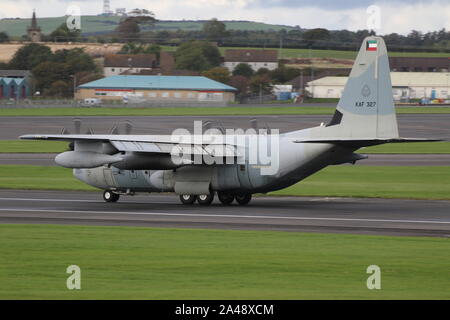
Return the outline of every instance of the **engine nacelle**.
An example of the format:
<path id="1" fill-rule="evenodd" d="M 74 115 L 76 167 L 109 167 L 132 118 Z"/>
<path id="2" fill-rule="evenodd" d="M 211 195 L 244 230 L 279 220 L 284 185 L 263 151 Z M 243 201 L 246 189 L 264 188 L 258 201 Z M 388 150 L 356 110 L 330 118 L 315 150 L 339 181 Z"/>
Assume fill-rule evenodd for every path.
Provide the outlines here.
<path id="1" fill-rule="evenodd" d="M 93 168 L 98 167 L 104 165 L 115 163 L 120 161 L 124 158 L 119 155 L 111 155 L 100 153 L 88 151 L 69 151 L 57 155 L 55 158 L 55 162 L 59 165 L 68 168 Z"/>
<path id="2" fill-rule="evenodd" d="M 119 162 L 115 163 L 114 166 L 115 167 L 122 170 L 168 170 L 176 168 L 180 166 L 172 162 L 170 154 L 146 153 L 132 152 L 128 152 L 125 154 L 121 155 L 123 159 Z"/>

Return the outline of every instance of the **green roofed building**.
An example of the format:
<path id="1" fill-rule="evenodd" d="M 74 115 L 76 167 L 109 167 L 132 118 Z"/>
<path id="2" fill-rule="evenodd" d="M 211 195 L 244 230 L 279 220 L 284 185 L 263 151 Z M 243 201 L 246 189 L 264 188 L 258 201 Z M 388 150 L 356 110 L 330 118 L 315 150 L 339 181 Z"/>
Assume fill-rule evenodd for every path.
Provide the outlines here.
<path id="1" fill-rule="evenodd" d="M 225 84 L 200 76 L 155 76 L 133 75 L 118 75 L 108 77 L 84 84 L 79 86 L 75 95 L 76 99 L 80 100 L 93 98 L 97 98 L 103 100 L 116 100 L 127 101 L 166 103 L 171 104 L 182 103 L 216 103 L 221 104 L 234 101 L 236 89 Z"/>

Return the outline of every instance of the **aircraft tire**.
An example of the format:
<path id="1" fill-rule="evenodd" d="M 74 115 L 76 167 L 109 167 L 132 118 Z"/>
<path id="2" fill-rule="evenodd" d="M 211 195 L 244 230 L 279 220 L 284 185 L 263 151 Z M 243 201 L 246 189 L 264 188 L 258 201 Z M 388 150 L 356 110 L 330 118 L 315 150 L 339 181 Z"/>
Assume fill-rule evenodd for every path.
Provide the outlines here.
<path id="1" fill-rule="evenodd" d="M 105 190 L 103 194 L 103 198 L 105 202 L 110 202 L 110 203 L 119 201 L 120 195 L 116 193 L 114 193 L 108 190 Z"/>
<path id="2" fill-rule="evenodd" d="M 182 204 L 187 205 L 191 205 L 196 201 L 197 197 L 196 195 L 183 194 L 179 196 L 182 203 Z"/>
<path id="3" fill-rule="evenodd" d="M 214 193 L 209 193 L 211 194 L 199 195 L 197 196 L 197 200 L 198 204 L 203 205 L 209 205 L 213 202 L 214 198 Z"/>
<path id="4" fill-rule="evenodd" d="M 229 205 L 233 202 L 235 197 L 234 196 L 233 194 L 225 192 L 218 192 L 218 197 L 220 201 L 223 205 Z"/>
<path id="5" fill-rule="evenodd" d="M 235 198 L 239 205 L 246 205 L 250 202 L 252 198 L 252 194 L 248 193 L 240 193 L 242 194 L 237 194 L 236 193 Z"/>

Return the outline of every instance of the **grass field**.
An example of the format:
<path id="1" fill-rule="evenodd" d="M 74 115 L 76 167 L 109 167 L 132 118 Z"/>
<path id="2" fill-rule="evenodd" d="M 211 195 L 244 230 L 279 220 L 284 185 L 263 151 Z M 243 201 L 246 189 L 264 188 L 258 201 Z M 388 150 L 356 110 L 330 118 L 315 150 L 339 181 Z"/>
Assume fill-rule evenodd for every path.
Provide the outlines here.
<path id="1" fill-rule="evenodd" d="M 359 197 L 404 198 L 421 199 L 445 199 L 450 200 L 450 166 L 415 167 L 365 166 L 357 166 L 344 165 L 340 166 L 331 166 L 288 188 L 270 193 L 270 195 L 285 196 L 326 196 Z M 58 167 L 15 165 L 0 165 L 0 188 L 15 189 L 79 190 L 97 190 L 72 177 L 72 170 Z"/>
<path id="2" fill-rule="evenodd" d="M 428 154 L 450 154 L 450 142 L 421 142 L 417 143 L 389 144 L 364 148 L 360 149 L 358 152 L 366 154 L 372 154 L 376 153 L 381 154 L 417 154 L 421 153 Z M 67 150 L 68 142 L 50 141 L 15 140 L 0 140 L 0 153 L 58 153 Z"/>
<path id="3" fill-rule="evenodd" d="M 81 24 L 83 33 L 113 32 L 120 22 L 121 17 L 117 16 L 87 16 L 85 15 L 81 17 Z M 255 22 L 245 21 L 226 21 L 225 23 L 228 30 L 252 30 L 259 31 L 272 29 L 277 31 L 283 29 L 290 30 L 294 27 Z M 175 31 L 179 29 L 189 31 L 197 31 L 201 30 L 203 26 L 203 22 L 195 21 L 158 21 L 152 29 L 157 31 L 162 30 L 173 30 Z M 0 30 L 5 31 L 9 36 L 18 37 L 26 34 L 26 30 L 30 23 L 30 19 L 14 19 L 6 20 L 4 19 L 0 21 Z M 55 30 L 60 25 L 66 21 L 66 17 L 55 17 L 47 18 L 38 16 L 38 23 L 44 34 L 48 34 Z"/>
<path id="4" fill-rule="evenodd" d="M 335 110 L 335 107 L 301 106 L 301 107 L 293 105 L 289 106 L 274 106 L 270 105 L 259 107 L 236 106 L 222 107 L 163 107 L 141 108 L 114 108 L 104 107 L 82 108 L 78 107 L 62 108 L 0 108 L 0 116 L 141 116 L 208 116 L 231 115 L 328 115 L 332 115 Z M 399 114 L 450 114 L 450 107 L 397 107 L 395 111 Z"/>
<path id="5" fill-rule="evenodd" d="M 341 166 L 330 166 L 299 183 L 288 188 L 271 193 L 273 195 L 304 196 L 328 196 L 353 197 L 409 198 L 420 199 L 450 199 L 450 166 L 421 167 L 367 166 L 356 166 L 345 165 Z"/>
<path id="6" fill-rule="evenodd" d="M 441 142 L 428 142 L 406 143 L 395 143 L 387 144 L 376 146 L 369 147 L 358 150 L 359 153 L 374 154 L 450 154 L 450 142 L 443 141 Z"/>
<path id="7" fill-rule="evenodd" d="M 320 58 L 349 59 L 354 60 L 359 50 L 359 46 L 357 50 L 350 51 L 340 50 L 332 50 L 310 49 L 284 48 L 279 53 L 279 58 Z M 449 53 L 441 52 L 401 52 L 389 51 L 388 47 L 389 56 L 394 57 L 448 57 Z M 230 49 L 259 49 L 263 50 L 265 48 L 243 47 L 220 47 L 221 54 L 224 54 L 225 50 Z M 278 50 L 278 48 L 274 48 Z"/>
<path id="8" fill-rule="evenodd" d="M 20 140 L 0 140 L 0 153 L 56 153 L 65 151 L 68 147 L 68 142 L 52 141 L 42 141 Z"/>
<path id="9" fill-rule="evenodd" d="M 0 258 L 0 299 L 450 299 L 450 254 L 450 240 L 441 238 L 423 238 L 277 232 L 114 227 L 32 225 L 0 225 Z M 66 290 L 66 269 L 70 264 L 81 267 L 81 290 Z M 381 290 L 368 290 L 366 286 L 367 276 L 366 270 L 369 265 L 378 265 L 381 269 Z"/>

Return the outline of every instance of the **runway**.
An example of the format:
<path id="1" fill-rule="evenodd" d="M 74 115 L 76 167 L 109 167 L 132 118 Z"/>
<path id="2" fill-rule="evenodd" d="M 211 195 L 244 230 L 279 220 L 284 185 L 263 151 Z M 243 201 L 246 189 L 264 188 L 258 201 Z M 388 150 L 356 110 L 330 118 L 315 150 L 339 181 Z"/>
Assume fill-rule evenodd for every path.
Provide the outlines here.
<path id="1" fill-rule="evenodd" d="M 255 230 L 266 230 L 300 232 L 345 233 L 381 235 L 450 237 L 450 201 L 403 200 L 395 199 L 324 198 L 291 197 L 287 198 L 267 197 L 258 197 L 253 199 L 250 205 L 243 207 L 237 205 L 225 206 L 220 205 L 217 200 L 210 206 L 195 205 L 189 206 L 181 205 L 176 195 L 157 194 L 153 195 L 122 196 L 118 203 L 104 203 L 99 192 L 24 191 L 10 190 L 1 190 L 0 195 L 0 223 L 54 224 L 96 225 L 119 226 L 161 227 Z"/>
<path id="2" fill-rule="evenodd" d="M 271 115 L 267 116 L 147 116 L 126 116 L 122 117 L 114 116 L 101 116 L 79 117 L 82 121 L 82 133 L 93 127 L 94 133 L 109 133 L 111 128 L 116 124 L 129 120 L 133 125 L 133 134 L 170 134 L 174 129 L 183 128 L 193 131 L 193 124 L 195 120 L 212 121 L 219 123 L 225 128 L 238 128 L 247 129 L 251 127 L 250 120 L 256 118 L 261 128 L 267 126 L 273 129 L 278 129 L 282 132 L 297 130 L 317 126 L 321 123 L 328 123 L 331 119 L 331 115 Z M 0 117 L 0 140 L 14 140 L 24 134 L 59 134 L 64 126 L 73 133 L 72 117 L 57 116 L 27 117 Z M 400 136 L 407 137 L 450 139 L 450 114 L 397 114 Z"/>
<path id="3" fill-rule="evenodd" d="M 358 162 L 357 165 L 380 166 L 450 166 L 450 154 L 368 154 L 369 158 Z M 54 159 L 57 154 L 49 153 L 0 153 L 0 165 L 26 165 L 49 166 L 56 166 Z M 364 153 L 363 149 L 360 153 Z"/>

